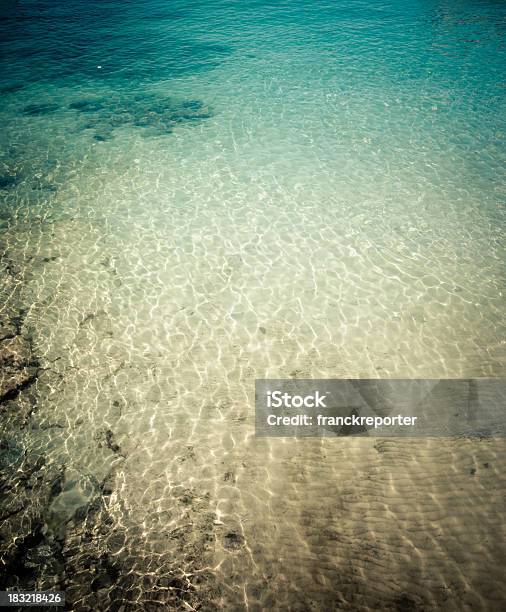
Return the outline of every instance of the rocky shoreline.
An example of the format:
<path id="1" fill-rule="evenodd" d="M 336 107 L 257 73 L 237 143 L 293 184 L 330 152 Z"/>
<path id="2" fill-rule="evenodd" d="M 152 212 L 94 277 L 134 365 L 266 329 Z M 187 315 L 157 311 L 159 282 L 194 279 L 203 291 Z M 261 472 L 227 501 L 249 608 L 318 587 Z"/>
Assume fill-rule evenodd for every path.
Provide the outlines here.
<path id="1" fill-rule="evenodd" d="M 0 589 L 34 589 L 38 587 L 39 569 L 45 568 L 45 575 L 50 574 L 56 579 L 43 584 L 53 587 L 57 585 L 61 564 L 61 551 L 47 542 L 43 534 L 44 522 L 44 511 L 58 491 L 64 472 L 56 468 L 48 468 L 43 454 L 30 452 L 25 443 L 25 433 L 37 404 L 37 380 L 40 370 L 40 364 L 34 353 L 31 338 L 22 327 L 26 310 L 22 307 L 20 294 L 23 283 L 23 274 L 10 258 L 8 251 L 2 250 L 2 300 L 3 308 L 0 320 L 0 405 L 1 409 L 0 480 L 1 509 L 0 520 L 0 542 L 2 563 L 5 569 L 0 578 Z"/>
<path id="2" fill-rule="evenodd" d="M 137 542 L 130 526 L 128 533 L 114 522 L 109 510 L 109 498 L 114 494 L 115 474 L 112 469 L 100 483 L 92 474 L 83 474 L 63 464 L 50 460 L 42 450 L 31 448 L 29 431 L 37 425 L 32 416 L 37 414 L 40 391 L 55 374 L 46 368 L 36 353 L 30 329 L 25 324 L 26 308 L 21 297 L 28 267 L 17 266 L 5 242 L 0 251 L 2 282 L 0 289 L 2 309 L 0 315 L 0 558 L 4 570 L 0 574 L 0 590 L 64 590 L 66 597 L 65 609 L 78 611 L 97 610 L 198 610 L 202 604 L 202 596 L 196 585 L 205 581 L 205 572 L 190 580 L 192 559 L 197 565 L 210 539 L 205 537 L 206 517 L 201 508 L 195 508 L 196 522 L 202 522 L 202 536 L 195 545 L 191 531 L 175 533 L 182 551 L 190 551 L 186 570 L 162 564 L 153 571 L 152 561 L 140 534 Z M 116 455 L 119 465 L 126 458 L 112 431 L 107 429 L 99 442 Z M 207 609 L 214 609 L 207 599 Z"/>

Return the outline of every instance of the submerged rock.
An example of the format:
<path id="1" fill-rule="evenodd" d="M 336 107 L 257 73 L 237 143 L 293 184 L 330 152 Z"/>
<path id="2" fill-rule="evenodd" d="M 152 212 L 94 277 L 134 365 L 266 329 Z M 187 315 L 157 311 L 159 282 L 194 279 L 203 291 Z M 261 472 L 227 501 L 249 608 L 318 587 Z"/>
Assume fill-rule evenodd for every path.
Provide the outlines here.
<path id="1" fill-rule="evenodd" d="M 61 571 L 59 544 L 46 541 L 43 532 L 43 517 L 52 498 L 59 490 L 59 484 L 62 474 L 61 467 L 45 465 L 44 456 L 30 453 L 17 441 L 10 440 L 7 452 L 11 455 L 7 466 L 4 461 L 0 467 L 0 484 L 3 492 L 2 513 L 0 523 L 0 552 L 4 572 L 0 572 L 0 589 L 18 587 L 31 590 L 44 584 L 50 588 L 58 584 Z"/>
<path id="2" fill-rule="evenodd" d="M 95 112 L 103 108 L 104 104 L 102 101 L 94 99 L 83 99 L 72 102 L 70 105 L 69 103 L 69 108 L 83 112 L 87 113 L 88 112 Z"/>
<path id="3" fill-rule="evenodd" d="M 0 189 L 7 189 L 12 187 L 18 183 L 19 181 L 19 177 L 15 175 L 6 174 L 0 176 Z"/>
<path id="4" fill-rule="evenodd" d="M 39 104 L 30 104 L 23 108 L 23 114 L 30 116 L 34 116 L 47 114 L 51 113 L 55 111 L 59 108 L 58 105 L 51 103 L 43 103 Z"/>
<path id="5" fill-rule="evenodd" d="M 88 509 L 92 503 L 100 494 L 100 488 L 99 484 L 93 476 L 86 474 L 82 474 L 75 470 L 66 470 L 61 486 L 61 490 L 54 498 L 50 506 L 44 530 L 45 535 L 52 535 L 58 538 L 64 535 L 66 524 L 73 519 L 83 519 Z"/>
<path id="6" fill-rule="evenodd" d="M 19 334 L 11 338 L 8 338 L 0 342 L 0 403 L 7 400 L 14 399 L 19 393 L 23 389 L 32 383 L 36 379 L 38 368 L 38 363 L 33 357 L 29 341 L 23 338 Z"/>
<path id="7" fill-rule="evenodd" d="M 103 142 L 107 141 L 111 139 L 111 137 L 110 135 L 106 135 L 97 133 L 95 135 L 94 133 L 93 139 L 99 142 Z"/>
<path id="8" fill-rule="evenodd" d="M 4 85 L 0 87 L 0 93 L 1 93 L 5 94 L 18 92 L 24 88 L 24 84 L 17 82 L 19 83 L 13 82 L 15 83 L 9 83 Z"/>
<path id="9" fill-rule="evenodd" d="M 240 534 L 234 531 L 229 531 L 231 532 L 226 533 L 224 537 L 224 547 L 230 550 L 235 550 L 239 549 L 244 546 L 245 542 L 244 537 Z"/>
<path id="10" fill-rule="evenodd" d="M 4 470 L 18 463 L 23 457 L 25 450 L 18 440 L 11 438 L 4 439 L 0 440 L 0 470 Z"/>
<path id="11" fill-rule="evenodd" d="M 104 141 L 111 138 L 113 130 L 126 126 L 142 128 L 145 136 L 170 134 L 175 126 L 182 123 L 196 123 L 212 117 L 210 110 L 200 100 L 179 100 L 151 95 L 143 95 L 119 100 L 115 99 L 108 103 L 95 100 L 81 100 L 71 103 L 70 107 L 90 116 L 85 125 L 85 129 L 95 129 L 93 138 L 98 141 Z"/>

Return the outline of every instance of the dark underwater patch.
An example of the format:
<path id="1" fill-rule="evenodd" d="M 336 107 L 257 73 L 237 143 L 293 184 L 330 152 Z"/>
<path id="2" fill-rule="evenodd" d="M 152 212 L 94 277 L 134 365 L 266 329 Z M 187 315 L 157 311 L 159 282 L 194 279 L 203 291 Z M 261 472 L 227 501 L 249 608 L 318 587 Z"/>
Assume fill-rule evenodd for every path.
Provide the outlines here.
<path id="1" fill-rule="evenodd" d="M 4 469 L 18 462 L 23 457 L 24 453 L 24 449 L 21 444 L 16 439 L 12 438 L 10 439 L 5 439 L 0 442 L 0 469 Z"/>
<path id="2" fill-rule="evenodd" d="M 30 116 L 35 116 L 47 114 L 54 112 L 59 108 L 58 105 L 50 103 L 44 103 L 40 104 L 32 104 L 27 106 L 23 108 L 23 114 Z"/>
<path id="3" fill-rule="evenodd" d="M 69 104 L 69 108 L 82 112 L 86 113 L 95 112 L 103 108 L 104 104 L 103 101 L 91 99 L 82 99 L 73 102 Z"/>
<path id="4" fill-rule="evenodd" d="M 24 88 L 24 84 L 22 83 L 9 83 L 11 84 L 6 84 L 0 87 L 0 93 L 4 94 L 13 93 L 17 92 Z"/>
<path id="5" fill-rule="evenodd" d="M 36 178 L 32 181 L 31 186 L 32 190 L 40 191 L 44 191 L 50 193 L 57 193 L 58 189 L 57 185 L 51 182 L 44 178 Z"/>
<path id="6" fill-rule="evenodd" d="M 8 174 L 4 175 L 0 175 L 0 189 L 8 189 L 12 187 L 18 183 L 19 179 L 19 177 L 15 175 L 11 175 Z"/>
<path id="7" fill-rule="evenodd" d="M 94 130 L 93 138 L 98 141 L 105 141 L 111 138 L 115 129 L 121 127 L 136 127 L 142 129 L 145 136 L 153 136 L 169 134 L 173 131 L 174 127 L 183 123 L 196 123 L 210 118 L 212 114 L 210 110 L 201 100 L 177 100 L 149 95 L 143 95 L 123 100 L 113 99 L 108 103 L 103 101 L 99 106 L 86 105 L 84 100 L 76 102 L 73 107 L 84 112 L 89 116 L 83 128 Z"/>

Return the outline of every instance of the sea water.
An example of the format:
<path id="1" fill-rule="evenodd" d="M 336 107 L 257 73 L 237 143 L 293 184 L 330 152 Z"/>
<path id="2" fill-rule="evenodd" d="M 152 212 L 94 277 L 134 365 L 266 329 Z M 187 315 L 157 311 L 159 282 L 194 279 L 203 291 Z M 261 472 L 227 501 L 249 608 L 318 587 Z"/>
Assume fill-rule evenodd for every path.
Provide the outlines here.
<path id="1" fill-rule="evenodd" d="M 94 544 L 119 559 L 120 575 L 154 576 L 185 568 L 188 589 L 202 589 L 202 602 L 240 606 L 345 605 L 360 593 L 366 604 L 402 605 L 402 589 L 413 582 L 408 563 L 426 581 L 443 572 L 445 587 L 460 593 L 455 605 L 483 606 L 498 593 L 486 586 L 501 550 L 482 539 L 497 528 L 493 515 L 479 527 L 474 513 L 497 505 L 498 485 L 489 469 L 474 508 L 461 480 L 475 451 L 501 456 L 495 447 L 418 447 L 416 461 L 406 440 L 378 450 L 366 441 L 255 441 L 253 427 L 254 378 L 503 377 L 504 373 L 505 86 L 505 4 L 488 0 L 401 0 L 163 1 L 32 1 L 0 4 L 1 88 L 0 178 L 3 267 L 17 274 L 24 306 L 23 330 L 30 338 L 40 364 L 37 406 L 23 435 L 25 447 L 44 454 L 48 465 L 63 465 L 85 499 L 90 480 L 109 483 L 104 512 L 111 526 Z M 424 553 L 424 533 L 438 542 L 434 521 L 440 521 L 442 541 Z M 376 563 L 389 567 L 398 586 L 386 586 Z M 133 580 L 121 593 L 136 601 L 143 588 Z M 417 492 L 425 474 L 431 474 L 431 492 Z M 403 533 L 389 531 L 392 517 L 406 526 Z M 421 601 L 428 605 L 439 597 L 422 590 Z M 452 496 L 459 510 L 445 523 Z M 457 534 L 469 533 L 468 547 L 460 547 Z M 398 483 L 392 475 L 400 464 L 404 475 Z M 489 566 L 478 563 L 479 551 L 491 560 Z"/>

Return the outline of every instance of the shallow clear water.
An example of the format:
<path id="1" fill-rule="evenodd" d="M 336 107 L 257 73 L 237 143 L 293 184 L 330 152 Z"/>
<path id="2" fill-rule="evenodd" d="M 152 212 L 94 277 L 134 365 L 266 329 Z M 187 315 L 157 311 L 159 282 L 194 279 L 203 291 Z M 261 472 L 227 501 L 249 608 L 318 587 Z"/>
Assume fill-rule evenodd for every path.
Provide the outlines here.
<path id="1" fill-rule="evenodd" d="M 27 312 L 22 326 L 32 339 L 43 370 L 37 381 L 38 403 L 22 443 L 81 475 L 112 483 L 106 510 L 114 528 L 97 543 L 121 559 L 123 573 L 161 576 L 167 567 L 188 567 L 190 583 L 201 572 L 205 605 L 288 607 L 295 609 L 335 605 L 402 606 L 402 591 L 412 589 L 414 601 L 430 607 L 443 601 L 422 587 L 440 576 L 453 598 L 446 609 L 491 609 L 505 594 L 491 587 L 503 549 L 487 537 L 501 527 L 496 513 L 479 514 L 499 505 L 501 443 L 396 442 L 381 452 L 369 440 L 336 441 L 256 440 L 252 434 L 255 377 L 504 377 L 505 80 L 505 4 L 491 1 L 361 1 L 203 2 L 100 2 L 96 1 L 1 3 L 2 91 L 0 181 L 4 202 L 1 212 L 4 270 L 16 268 Z M 469 463 L 478 452 L 495 467 L 469 492 Z M 454 542 L 463 531 L 469 534 L 468 547 Z M 421 486 L 425 474 L 431 474 L 431 492 Z M 391 567 L 391 584 L 380 567 Z"/>

